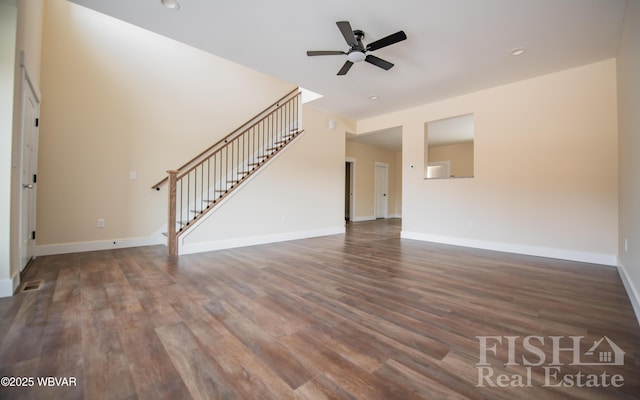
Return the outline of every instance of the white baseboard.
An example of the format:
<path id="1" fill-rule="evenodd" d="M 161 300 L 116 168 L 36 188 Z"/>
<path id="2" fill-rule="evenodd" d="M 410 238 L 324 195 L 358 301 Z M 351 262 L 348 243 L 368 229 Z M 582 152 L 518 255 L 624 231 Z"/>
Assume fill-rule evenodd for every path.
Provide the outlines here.
<path id="1" fill-rule="evenodd" d="M 166 238 L 160 234 L 155 234 L 148 237 L 121 239 L 105 240 L 101 241 L 81 242 L 67 243 L 48 245 L 40 245 L 36 246 L 36 252 L 37 256 L 42 256 L 94 251 L 114 249 L 155 245 L 162 244 L 166 244 Z"/>
<path id="2" fill-rule="evenodd" d="M 0 298 L 13 296 L 14 290 L 14 280 L 10 279 L 3 279 L 5 280 L 0 280 Z"/>
<path id="3" fill-rule="evenodd" d="M 640 326 L 640 292 L 629 278 L 629 276 L 625 267 L 620 261 L 618 265 L 618 270 L 619 274 L 631 303 L 637 320 Z"/>
<path id="4" fill-rule="evenodd" d="M 353 217 L 352 222 L 372 221 L 378 219 L 374 216 L 361 216 L 357 217 Z M 401 214 L 390 214 L 385 218 L 388 219 L 400 219 L 402 218 Z"/>
<path id="5" fill-rule="evenodd" d="M 535 256 L 559 259 L 612 266 L 617 266 L 617 256 L 612 254 L 595 253 L 553 248 L 524 245 L 500 242 L 496 242 L 472 239 L 461 238 L 429 234 L 417 232 L 413 232 L 401 231 L 402 238 L 468 247 L 489 250 Z"/>
<path id="6" fill-rule="evenodd" d="M 351 220 L 354 222 L 369 221 L 374 220 L 377 218 L 374 216 L 358 216 L 360 217 L 355 217 Z"/>
<path id="7" fill-rule="evenodd" d="M 281 233 L 277 234 L 256 236 L 239 238 L 219 240 L 209 242 L 191 243 L 181 243 L 179 254 L 188 254 L 227 249 L 279 242 L 339 234 L 345 234 L 345 226 L 338 226 L 340 227 L 327 228 L 315 230 Z"/>

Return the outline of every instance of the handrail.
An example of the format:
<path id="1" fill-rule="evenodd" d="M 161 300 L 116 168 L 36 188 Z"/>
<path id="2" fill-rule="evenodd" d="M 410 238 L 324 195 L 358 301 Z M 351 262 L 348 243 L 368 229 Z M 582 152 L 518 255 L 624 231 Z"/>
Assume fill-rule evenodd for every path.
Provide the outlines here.
<path id="1" fill-rule="evenodd" d="M 203 157 L 215 148 L 223 143 L 227 143 L 229 139 L 239 132 L 244 131 L 246 126 L 261 116 L 266 114 L 261 121 L 265 119 L 269 114 L 269 110 L 279 105 L 284 100 L 300 90 L 297 86 L 296 88 L 292 90 L 251 118 L 227 135 L 194 157 L 186 163 L 179 167 L 176 171 L 180 172 L 185 168 L 195 163 L 195 162 Z M 159 191 L 161 186 L 168 181 L 169 177 L 166 176 L 151 187 L 151 188 Z M 260 121 L 254 123 L 254 125 L 260 122 Z"/>
<path id="2" fill-rule="evenodd" d="M 178 238 L 192 227 L 207 214 L 219 206 L 223 200 L 246 182 L 278 153 L 296 139 L 304 131 L 301 127 L 301 92 L 295 89 L 231 133 L 181 167 L 181 170 L 167 170 L 169 212 L 168 217 L 168 245 L 170 256 L 178 256 Z M 153 187 L 159 190 L 160 182 Z"/>

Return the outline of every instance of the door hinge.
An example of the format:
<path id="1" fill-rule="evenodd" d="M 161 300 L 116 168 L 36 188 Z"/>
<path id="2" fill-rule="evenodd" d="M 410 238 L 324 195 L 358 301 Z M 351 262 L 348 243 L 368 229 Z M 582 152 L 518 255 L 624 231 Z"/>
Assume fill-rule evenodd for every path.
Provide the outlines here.
<path id="1" fill-rule="evenodd" d="M 35 126 L 38 127 L 39 125 L 39 118 L 35 118 Z"/>
<path id="2" fill-rule="evenodd" d="M 33 174 L 33 182 L 31 183 L 37 183 L 37 174 Z"/>
<path id="3" fill-rule="evenodd" d="M 34 240 L 36 239 L 36 231 L 32 231 L 31 235 L 31 239 Z"/>

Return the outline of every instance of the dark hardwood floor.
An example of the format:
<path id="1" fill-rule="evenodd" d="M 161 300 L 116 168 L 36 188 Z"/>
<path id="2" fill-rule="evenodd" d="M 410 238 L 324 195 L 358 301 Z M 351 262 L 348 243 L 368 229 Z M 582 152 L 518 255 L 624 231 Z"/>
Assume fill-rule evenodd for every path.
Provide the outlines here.
<path id="1" fill-rule="evenodd" d="M 615 268 L 595 265 L 469 249 L 400 239 L 400 220 L 385 220 L 348 224 L 347 234 L 184 256 L 173 262 L 162 246 L 51 256 L 35 259 L 24 280 L 43 280 L 43 288 L 0 300 L 0 375 L 27 387 L 0 387 L 0 398 L 23 399 L 404 399 L 631 399 L 640 397 L 640 329 Z M 605 336 L 624 352 L 623 365 L 577 365 L 572 346 L 575 339 L 582 346 L 577 355 L 580 363 L 591 346 Z M 67 386 L 41 386 L 43 377 L 67 378 Z M 497 336 L 487 339 L 486 365 L 479 365 L 482 336 Z M 562 349 L 554 361 L 554 339 Z M 617 350 L 608 344 L 612 364 Z M 619 374 L 624 382 L 611 379 Z"/>

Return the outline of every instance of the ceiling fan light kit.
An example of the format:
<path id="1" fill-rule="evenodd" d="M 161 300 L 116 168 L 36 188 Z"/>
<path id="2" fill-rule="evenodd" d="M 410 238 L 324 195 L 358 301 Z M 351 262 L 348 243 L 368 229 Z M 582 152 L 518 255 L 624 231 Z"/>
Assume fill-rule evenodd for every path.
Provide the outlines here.
<path id="1" fill-rule="evenodd" d="M 341 51 L 307 51 L 307 56 L 342 55 L 347 55 L 347 60 L 337 75 L 345 75 L 354 63 L 365 61 L 386 70 L 393 68 L 394 64 L 373 55 L 365 53 L 377 50 L 407 39 L 406 33 L 400 31 L 373 42 L 365 46 L 362 40 L 365 35 L 363 31 L 359 30 L 353 30 L 348 21 L 338 21 L 336 23 L 345 40 L 350 47 L 347 52 Z"/>
<path id="2" fill-rule="evenodd" d="M 364 61 L 366 57 L 364 52 L 358 51 L 352 51 L 347 55 L 347 59 L 351 62 L 354 63 Z"/>
<path id="3" fill-rule="evenodd" d="M 177 0 L 161 0 L 161 4 L 165 7 L 172 10 L 178 10 L 180 7 L 180 5 Z"/>

